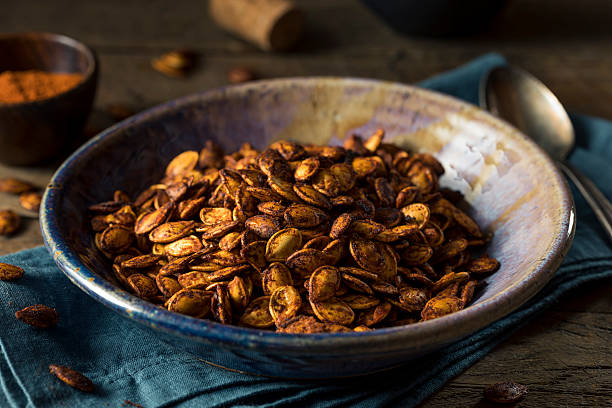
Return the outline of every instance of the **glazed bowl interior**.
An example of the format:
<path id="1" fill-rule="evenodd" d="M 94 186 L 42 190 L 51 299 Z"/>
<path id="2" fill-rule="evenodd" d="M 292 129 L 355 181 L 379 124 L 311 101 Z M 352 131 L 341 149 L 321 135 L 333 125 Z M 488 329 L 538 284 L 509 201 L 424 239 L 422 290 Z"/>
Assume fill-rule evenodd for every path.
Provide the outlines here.
<path id="1" fill-rule="evenodd" d="M 379 353 L 395 357 L 394 364 L 436 348 L 470 334 L 512 311 L 532 296 L 551 278 L 570 245 L 573 232 L 573 203 L 565 182 L 548 158 L 530 141 L 515 129 L 473 106 L 433 92 L 403 85 L 371 80 L 328 78 L 298 78 L 258 82 L 210 91 L 180 99 L 139 114 L 103 132 L 71 156 L 57 172 L 45 194 L 41 214 L 41 222 L 45 243 L 60 267 L 73 282 L 90 295 L 129 318 L 170 336 L 258 353 L 276 349 L 304 356 L 339 355 L 360 359 Z M 501 270 L 486 279 L 487 284 L 470 306 L 459 312 L 426 322 L 363 333 L 299 335 L 283 334 L 218 324 L 172 313 L 143 301 L 112 285 L 109 264 L 94 247 L 86 209 L 88 205 L 109 199 L 117 188 L 128 192 L 132 197 L 160 178 L 169 159 L 187 149 L 199 150 L 207 139 L 213 139 L 230 152 L 246 141 L 261 149 L 274 140 L 289 139 L 304 143 L 339 144 L 350 133 L 368 135 L 380 127 L 386 130 L 385 140 L 413 150 L 434 153 L 446 168 L 440 184 L 463 192 L 470 207 L 469 212 L 485 230 L 493 232 L 494 238 L 486 251 L 501 262 Z M 389 358 L 377 367 L 365 364 L 362 371 L 391 365 Z"/>

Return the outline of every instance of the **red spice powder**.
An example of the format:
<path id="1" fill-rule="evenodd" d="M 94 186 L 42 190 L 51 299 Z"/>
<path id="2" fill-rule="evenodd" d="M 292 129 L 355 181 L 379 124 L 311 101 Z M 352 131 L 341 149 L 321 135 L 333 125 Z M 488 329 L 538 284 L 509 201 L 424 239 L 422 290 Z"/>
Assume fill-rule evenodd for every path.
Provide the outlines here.
<path id="1" fill-rule="evenodd" d="M 5 71 L 0 74 L 0 103 L 19 103 L 39 100 L 49 98 L 66 91 L 72 88 L 82 81 L 84 75 L 77 73 L 60 73 L 48 72 L 37 70 L 28 70 L 26 71 Z"/>

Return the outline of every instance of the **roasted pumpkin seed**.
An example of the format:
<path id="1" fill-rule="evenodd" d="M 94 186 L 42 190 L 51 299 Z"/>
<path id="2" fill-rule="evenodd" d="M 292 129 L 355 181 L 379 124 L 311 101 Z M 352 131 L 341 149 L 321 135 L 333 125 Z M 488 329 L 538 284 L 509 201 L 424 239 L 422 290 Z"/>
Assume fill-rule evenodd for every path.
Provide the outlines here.
<path id="1" fill-rule="evenodd" d="M 174 294 L 166 303 L 166 307 L 170 311 L 194 317 L 204 317 L 209 313 L 211 306 L 211 299 L 213 296 L 213 292 L 197 289 L 190 289 L 182 289 Z"/>
<path id="2" fill-rule="evenodd" d="M 325 264 L 326 260 L 325 257 L 321 251 L 309 248 L 308 249 L 304 249 L 294 252 L 291 256 L 287 258 L 286 263 L 298 277 L 304 279 L 310 276 L 311 273 L 317 268 Z"/>
<path id="3" fill-rule="evenodd" d="M 321 210 L 315 207 L 302 204 L 291 204 L 286 210 L 284 214 L 284 218 L 287 224 L 287 225 L 298 228 L 312 228 L 317 226 L 327 220 L 327 215 Z"/>
<path id="4" fill-rule="evenodd" d="M 257 209 L 263 214 L 275 217 L 283 217 L 287 207 L 278 201 L 266 201 L 258 204 Z"/>
<path id="5" fill-rule="evenodd" d="M 232 320 L 232 312 L 231 303 L 228 291 L 225 285 L 218 284 L 215 288 L 215 293 L 212 298 L 211 308 L 215 316 L 221 323 L 226 324 L 231 324 Z"/>
<path id="6" fill-rule="evenodd" d="M 270 314 L 276 323 L 287 320 L 296 316 L 296 315 L 300 309 L 302 301 L 299 292 L 292 286 L 281 286 L 276 288 L 270 297 L 269 306 Z"/>
<path id="7" fill-rule="evenodd" d="M 511 381 L 507 381 L 490 385 L 484 392 L 485 398 L 490 401 L 499 404 L 513 404 L 526 396 L 528 392 L 528 388 L 525 386 Z"/>
<path id="8" fill-rule="evenodd" d="M 353 310 L 344 302 L 336 298 L 332 298 L 324 301 L 310 301 L 313 311 L 318 318 L 324 322 L 339 324 L 345 326 L 350 325 L 353 321 L 355 317 Z"/>
<path id="9" fill-rule="evenodd" d="M 334 239 L 338 238 L 345 233 L 346 233 L 354 220 L 354 216 L 350 213 L 343 213 L 338 216 L 333 223 L 331 227 L 330 233 L 330 237 Z"/>
<path id="10" fill-rule="evenodd" d="M 465 211 L 456 206 L 462 194 L 437 185 L 444 168 L 431 154 L 409 152 L 383 141 L 384 131 L 378 128 L 365 142 L 358 134 L 348 137 L 344 147 L 304 145 L 284 140 L 274 142 L 261 153 L 246 141 L 238 150 L 228 155 L 211 139 L 200 152 L 186 151 L 171 159 L 162 178 L 137 195 L 133 203 L 127 194 L 117 189 L 108 201 L 88 206 L 95 247 L 112 262 L 111 280 L 134 294 L 176 312 L 221 322 L 290 333 L 348 332 L 416 323 L 419 313 L 423 321 L 460 310 L 471 302 L 479 279 L 499 269 L 499 261 L 486 255 L 471 259 L 471 253 L 491 240 Z M 0 233 L 8 218 L 0 216 Z M 15 182 L 11 190 L 20 190 Z"/>
<path id="11" fill-rule="evenodd" d="M 260 237 L 265 239 L 269 239 L 273 235 L 280 230 L 281 226 L 281 222 L 276 218 L 265 215 L 257 215 L 247 219 L 245 222 L 245 227 L 256 233 Z"/>
<path id="12" fill-rule="evenodd" d="M 391 311 L 392 307 L 390 303 L 385 301 L 369 309 L 363 310 L 359 315 L 357 321 L 358 325 L 363 325 L 369 327 L 373 326 L 379 323 L 387 317 Z"/>
<path id="13" fill-rule="evenodd" d="M 177 240 L 191 233 L 195 225 L 195 221 L 176 221 L 174 222 L 167 222 L 157 227 L 149 233 L 149 241 L 156 243 L 169 243 Z"/>
<path id="14" fill-rule="evenodd" d="M 127 281 L 136 295 L 146 299 L 150 299 L 158 293 L 156 282 L 148 276 L 138 273 L 134 273 L 127 277 Z"/>
<path id="15" fill-rule="evenodd" d="M 39 328 L 49 328 L 56 325 L 59 319 L 59 315 L 55 309 L 41 304 L 30 306 L 16 312 L 15 313 L 15 317 L 19 320 L 31 326 Z"/>
<path id="16" fill-rule="evenodd" d="M 332 204 L 330 200 L 326 195 L 321 193 L 311 186 L 306 184 L 301 185 L 297 184 L 292 187 L 294 191 L 298 197 L 308 204 L 319 207 L 325 209 L 332 209 Z"/>
<path id="17" fill-rule="evenodd" d="M 274 325 L 274 320 L 269 310 L 270 302 L 270 296 L 262 296 L 251 301 L 240 318 L 240 323 L 243 325 L 256 328 L 266 328 Z"/>
<path id="18" fill-rule="evenodd" d="M 170 298 L 172 296 L 177 292 L 183 288 L 175 278 L 158 273 L 155 279 L 156 284 L 158 289 L 166 298 Z"/>
<path id="19" fill-rule="evenodd" d="M 309 279 L 308 288 L 309 298 L 313 301 L 324 301 L 333 297 L 339 288 L 341 281 L 341 277 L 337 268 L 330 266 L 322 266 L 313 271 Z"/>
<path id="20" fill-rule="evenodd" d="M 207 225 L 214 225 L 222 223 L 231 222 L 232 220 L 232 213 L 230 209 L 224 208 L 209 208 L 208 207 L 200 209 L 200 218 L 202 222 Z"/>
<path id="21" fill-rule="evenodd" d="M 62 381 L 68 385 L 81 391 L 90 393 L 94 391 L 94 386 L 90 379 L 85 376 L 79 372 L 72 369 L 68 367 L 60 365 L 51 364 L 49 367 L 49 372 L 54 375 Z"/>
<path id="22" fill-rule="evenodd" d="M 5 263 L 0 262 L 0 280 L 7 281 L 15 281 L 19 279 L 24 275 L 24 271 L 21 267 Z"/>
<path id="23" fill-rule="evenodd" d="M 265 257 L 267 242 L 265 241 L 255 241 L 250 243 L 243 247 L 240 253 L 242 257 L 256 269 L 260 271 L 267 265 L 267 261 Z"/>
<path id="24" fill-rule="evenodd" d="M 320 166 L 320 162 L 319 158 L 315 156 L 316 157 L 309 157 L 301 161 L 297 167 L 294 173 L 294 177 L 296 181 L 305 182 L 316 173 Z"/>
<path id="25" fill-rule="evenodd" d="M 364 295 L 363 294 L 353 293 L 354 294 L 349 294 L 342 297 L 341 300 L 347 304 L 354 310 L 363 310 L 368 309 L 374 307 L 380 303 L 380 301 L 377 297 Z"/>
<path id="26" fill-rule="evenodd" d="M 266 245 L 266 251 L 265 256 L 267 261 L 272 262 L 279 261 L 284 262 L 287 258 L 289 256 L 298 250 L 302 245 L 302 235 L 299 229 L 293 228 L 287 228 L 277 232 L 271 236 Z"/>
<path id="27" fill-rule="evenodd" d="M 199 158 L 198 152 L 194 151 L 186 151 L 176 156 L 167 166 L 165 173 L 167 177 L 175 177 L 186 173 L 191 170 L 193 170 L 198 162 Z"/>
<path id="28" fill-rule="evenodd" d="M 420 313 L 423 320 L 429 320 L 443 316 L 457 311 L 463 308 L 464 305 L 462 300 L 455 296 L 436 296 L 428 301 Z"/>

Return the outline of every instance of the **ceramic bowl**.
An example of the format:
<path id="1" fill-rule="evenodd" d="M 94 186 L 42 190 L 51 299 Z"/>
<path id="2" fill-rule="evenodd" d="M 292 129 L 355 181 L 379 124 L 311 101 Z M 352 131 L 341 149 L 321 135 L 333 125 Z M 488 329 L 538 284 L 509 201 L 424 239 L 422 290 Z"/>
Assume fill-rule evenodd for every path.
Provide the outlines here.
<path id="1" fill-rule="evenodd" d="M 554 274 L 570 246 L 574 229 L 573 201 L 565 181 L 541 149 L 515 129 L 474 106 L 437 93 L 405 85 L 371 80 L 331 78 L 301 78 L 264 81 L 217 89 L 171 101 L 127 119 L 96 136 L 67 159 L 53 177 L 45 193 L 40 216 L 45 244 L 62 271 L 85 293 L 129 319 L 155 332 L 163 339 L 198 356 L 202 360 L 235 370 L 272 376 L 298 378 L 321 378 L 364 374 L 396 366 L 469 335 L 513 311 L 542 288 Z M 411 149 L 434 153 L 447 169 L 440 183 L 463 192 L 478 223 L 495 234 L 487 252 L 501 261 L 501 269 L 487 279 L 487 284 L 467 309 L 433 320 L 406 326 L 357 333 L 294 335 L 230 326 L 175 314 L 137 298 L 107 281 L 111 267 L 94 247 L 86 209 L 88 205 L 109 199 L 118 187 L 133 196 L 160 177 L 168 160 L 186 149 L 198 149 L 210 138 L 232 151 L 248 140 L 258 149 L 279 138 L 319 144 L 338 144 L 353 131 L 367 136 L 380 126 L 387 131 L 386 140 Z"/>
<path id="2" fill-rule="evenodd" d="M 68 146 L 72 144 L 73 149 L 83 142 L 82 129 L 91 110 L 97 84 L 97 62 L 94 52 L 83 44 L 71 38 L 60 34 L 31 32 L 0 35 L 0 72 L 7 70 L 19 71 L 36 69 L 44 71 L 78 73 L 83 75 L 82 81 L 72 88 L 53 97 L 29 102 L 5 104 L 0 103 L 0 161 L 13 165 L 28 165 L 43 162 L 65 152 Z"/>

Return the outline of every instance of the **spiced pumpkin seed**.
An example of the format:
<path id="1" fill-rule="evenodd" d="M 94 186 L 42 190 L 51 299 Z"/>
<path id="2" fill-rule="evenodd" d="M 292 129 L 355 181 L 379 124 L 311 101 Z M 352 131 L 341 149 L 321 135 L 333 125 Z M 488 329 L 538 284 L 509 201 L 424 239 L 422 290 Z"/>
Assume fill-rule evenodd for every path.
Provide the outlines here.
<path id="1" fill-rule="evenodd" d="M 94 391 L 95 387 L 91 380 L 79 372 L 68 367 L 60 365 L 51 364 L 49 367 L 49 372 L 55 376 L 68 385 L 81 391 L 90 393 Z"/>
<path id="2" fill-rule="evenodd" d="M 316 157 L 309 157 L 301 161 L 297 167 L 294 173 L 294 177 L 296 181 L 305 182 L 316 173 L 320 166 L 320 162 L 319 158 L 315 156 Z"/>
<path id="3" fill-rule="evenodd" d="M 19 311 L 15 312 L 15 317 L 19 320 L 31 326 L 39 328 L 49 328 L 54 326 L 58 323 L 59 315 L 55 309 L 45 305 L 37 304 L 38 305 L 29 306 Z"/>
<path id="4" fill-rule="evenodd" d="M 153 297 L 158 293 L 157 286 L 155 281 L 149 277 L 143 274 L 139 273 L 134 273 L 127 277 L 127 281 L 130 286 L 136 295 L 140 297 L 148 299 Z"/>
<path id="5" fill-rule="evenodd" d="M 194 151 L 186 151 L 176 156 L 167 166 L 165 173 L 167 177 L 175 177 L 186 173 L 191 170 L 193 170 L 198 162 L 199 158 L 198 152 Z"/>
<path id="6" fill-rule="evenodd" d="M 263 214 L 275 217 L 283 217 L 287 207 L 278 201 L 266 201 L 258 204 L 257 209 Z"/>
<path id="7" fill-rule="evenodd" d="M 201 151 L 185 151 L 171 160 L 162 178 L 137 195 L 133 203 L 123 191 L 116 190 L 109 201 L 88 206 L 95 246 L 113 263 L 110 278 L 133 294 L 174 311 L 219 322 L 292 333 L 346 332 L 416 323 L 418 314 L 425 320 L 463 309 L 472 299 L 480 277 L 496 271 L 500 262 L 485 255 L 471 260 L 471 251 L 488 243 L 492 236 L 483 235 L 474 219 L 455 206 L 462 196 L 437 184 L 445 168 L 430 154 L 409 152 L 383 141 L 384 133 L 381 128 L 365 141 L 357 134 L 348 138 L 344 147 L 304 145 L 282 139 L 260 153 L 249 143 L 243 143 L 237 151 L 228 154 L 210 139 Z"/>
<path id="8" fill-rule="evenodd" d="M 330 266 L 323 266 L 314 270 L 310 277 L 308 285 L 309 298 L 313 301 L 324 301 L 333 297 L 339 288 L 341 281 L 341 276 L 337 268 Z"/>
<path id="9" fill-rule="evenodd" d="M 332 204 L 329 198 L 311 186 L 306 184 L 297 184 L 292 187 L 294 191 L 298 197 L 308 204 L 322 208 L 328 210 L 332 208 Z"/>
<path id="10" fill-rule="evenodd" d="M 279 322 L 290 319 L 296 315 L 300 309 L 302 301 L 299 292 L 292 286 L 281 286 L 276 288 L 270 297 L 269 304 L 269 312 L 275 322 Z"/>
<path id="11" fill-rule="evenodd" d="M 300 278 L 304 278 L 309 277 L 312 272 L 317 268 L 325 264 L 326 260 L 322 252 L 318 250 L 310 248 L 306 248 L 295 252 L 287 258 L 286 265 L 293 270 L 294 273 Z"/>
<path id="12" fill-rule="evenodd" d="M 24 274 L 24 270 L 18 266 L 0 262 L 0 280 L 7 281 L 15 281 L 20 279 Z"/>
<path id="13" fill-rule="evenodd" d="M 202 222 L 207 225 L 214 225 L 222 223 L 231 222 L 232 220 L 232 213 L 230 209 L 224 208 L 214 208 L 206 207 L 201 209 L 199 214 Z"/>
<path id="14" fill-rule="evenodd" d="M 266 251 L 265 256 L 267 261 L 272 262 L 279 261 L 283 262 L 292 254 L 302 247 L 302 235 L 299 229 L 293 228 L 287 228 L 277 232 L 271 236 L 266 245 Z"/>
<path id="15" fill-rule="evenodd" d="M 504 382 L 496 383 L 491 385 L 485 389 L 484 394 L 486 399 L 498 404 L 512 404 L 519 401 L 527 395 L 529 389 L 525 386 L 511 381 L 506 381 Z"/>
<path id="16" fill-rule="evenodd" d="M 455 296 L 436 296 L 428 301 L 420 313 L 423 320 L 429 320 L 440 317 L 461 310 L 464 305 L 462 300 Z"/>
<path id="17" fill-rule="evenodd" d="M 281 229 L 281 222 L 276 218 L 265 215 L 257 215 L 247 219 L 245 222 L 245 227 L 256 233 L 260 237 L 265 239 L 269 239 L 273 235 Z"/>
<path id="18" fill-rule="evenodd" d="M 318 226 L 327 219 L 327 215 L 321 210 L 315 207 L 302 204 L 291 204 L 286 210 L 284 214 L 284 218 L 287 224 L 287 225 L 299 228 L 312 228 Z"/>
<path id="19" fill-rule="evenodd" d="M 168 222 L 157 227 L 149 233 L 149 241 L 156 243 L 169 243 L 177 240 L 191 233 L 195 225 L 195 221 L 176 221 L 174 222 Z"/>
<path id="20" fill-rule="evenodd" d="M 353 321 L 355 317 L 353 310 L 344 302 L 336 298 L 332 298 L 324 301 L 310 301 L 313 311 L 318 318 L 324 322 L 339 324 L 345 326 L 350 325 Z"/>
<path id="21" fill-rule="evenodd" d="M 274 319 L 270 313 L 269 307 L 270 305 L 270 296 L 262 296 L 251 301 L 240 318 L 240 323 L 243 325 L 256 328 L 266 328 L 274 325 Z"/>
<path id="22" fill-rule="evenodd" d="M 211 300 L 213 296 L 213 292 L 197 289 L 190 288 L 188 289 L 182 289 L 177 292 L 166 302 L 166 306 L 169 311 L 200 318 L 205 316 L 209 313 L 211 306 Z"/>

